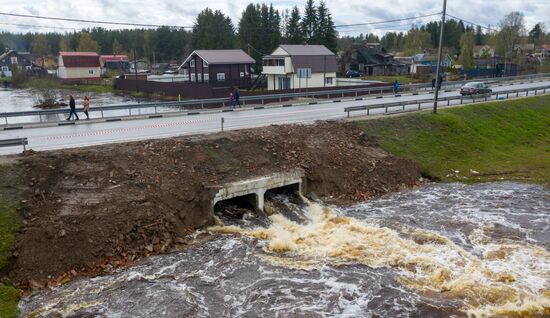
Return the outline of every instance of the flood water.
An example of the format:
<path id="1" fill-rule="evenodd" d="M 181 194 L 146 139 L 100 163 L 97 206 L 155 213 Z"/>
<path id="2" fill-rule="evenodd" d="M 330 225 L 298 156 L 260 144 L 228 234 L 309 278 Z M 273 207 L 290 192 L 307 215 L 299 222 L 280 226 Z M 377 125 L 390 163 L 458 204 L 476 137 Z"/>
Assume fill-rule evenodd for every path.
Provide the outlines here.
<path id="1" fill-rule="evenodd" d="M 237 207 L 229 207 L 219 215 L 224 225 L 213 227 L 198 235 L 202 239 L 195 245 L 181 252 L 148 258 L 136 266 L 107 276 L 90 279 L 79 279 L 61 287 L 45 291 L 22 300 L 20 306 L 22 316 L 43 317 L 439 317 L 548 317 L 550 313 L 550 191 L 540 186 L 505 182 L 473 185 L 453 184 L 435 184 L 348 207 L 326 207 L 317 203 L 300 203 L 295 196 L 277 195 L 270 199 L 268 212 L 275 214 L 256 217 Z"/>
<path id="2" fill-rule="evenodd" d="M 103 93 L 87 92 L 65 89 L 59 89 L 59 99 L 68 104 L 69 94 L 74 96 L 77 107 L 81 107 L 85 94 L 91 98 L 91 108 L 112 105 L 117 105 L 134 104 L 144 102 L 150 102 L 151 100 L 140 98 L 136 98 L 129 96 L 110 93 Z M 41 109 L 33 107 L 38 104 L 34 89 L 22 89 L 0 88 L 0 113 L 7 112 L 15 112 L 39 110 Z M 9 123 L 36 122 L 40 121 L 39 116 L 21 117 L 9 118 Z M 42 121 L 56 121 L 63 120 L 68 114 L 68 106 L 59 109 L 67 109 L 67 114 L 54 114 L 42 116 Z M 128 115 L 128 111 L 111 111 L 106 115 L 115 116 L 121 116 Z M 92 111 L 92 118 L 98 115 Z M 5 122 L 0 122 L 1 125 Z"/>

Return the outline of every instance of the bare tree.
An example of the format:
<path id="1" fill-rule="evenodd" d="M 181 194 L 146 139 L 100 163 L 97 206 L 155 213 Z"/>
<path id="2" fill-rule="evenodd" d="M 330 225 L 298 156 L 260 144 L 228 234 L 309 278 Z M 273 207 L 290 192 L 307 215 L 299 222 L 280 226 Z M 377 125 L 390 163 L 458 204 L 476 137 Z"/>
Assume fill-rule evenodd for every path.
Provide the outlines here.
<path id="1" fill-rule="evenodd" d="M 63 105 L 57 102 L 60 96 L 60 93 L 56 83 L 49 79 L 34 79 L 32 83 L 32 91 L 35 100 L 37 104 L 36 107 L 43 108 L 47 108 L 63 106 Z"/>
<path id="2" fill-rule="evenodd" d="M 524 21 L 524 15 L 521 13 L 516 11 L 508 14 L 501 20 L 499 24 L 500 30 L 498 34 L 498 49 L 500 53 L 507 57 L 514 57 L 515 53 L 516 46 L 520 44 L 522 38 L 526 33 Z"/>

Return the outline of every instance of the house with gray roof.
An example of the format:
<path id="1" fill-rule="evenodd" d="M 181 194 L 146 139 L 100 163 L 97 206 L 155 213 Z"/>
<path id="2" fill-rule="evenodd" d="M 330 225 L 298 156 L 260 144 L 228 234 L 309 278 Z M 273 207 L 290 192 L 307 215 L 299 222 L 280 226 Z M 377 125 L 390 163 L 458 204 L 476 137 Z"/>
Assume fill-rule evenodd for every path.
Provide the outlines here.
<path id="1" fill-rule="evenodd" d="M 337 66 L 336 55 L 323 45 L 281 45 L 269 55 L 262 58 L 263 62 L 263 69 L 262 74 L 268 78 L 268 90 L 295 89 L 322 87 L 331 87 L 336 86 L 336 78 Z"/>
<path id="2" fill-rule="evenodd" d="M 26 52 L 17 52 L 13 50 L 6 49 L 4 53 L 0 55 L 0 73 L 7 77 L 11 77 L 13 72 L 15 69 L 27 71 L 32 71 L 34 66 L 32 57 L 30 53 Z"/>
<path id="3" fill-rule="evenodd" d="M 219 50 L 196 50 L 191 53 L 180 66 L 177 71 L 181 74 L 184 74 L 184 77 L 187 82 L 202 83 L 207 83 L 213 87 L 233 87 L 248 88 L 251 84 L 252 66 L 256 61 L 243 51 L 239 49 L 221 49 Z"/>

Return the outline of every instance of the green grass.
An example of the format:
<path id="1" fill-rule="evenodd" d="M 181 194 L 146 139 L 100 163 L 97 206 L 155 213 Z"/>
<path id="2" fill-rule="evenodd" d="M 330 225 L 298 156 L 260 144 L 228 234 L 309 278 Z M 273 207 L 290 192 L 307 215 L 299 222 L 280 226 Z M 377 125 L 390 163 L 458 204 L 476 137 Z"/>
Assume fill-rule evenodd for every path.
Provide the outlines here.
<path id="1" fill-rule="evenodd" d="M 375 137 L 382 148 L 396 155 L 414 160 L 419 164 L 425 174 L 437 180 L 470 182 L 500 180 L 518 180 L 546 184 L 550 184 L 550 96 L 543 96 L 511 101 L 480 104 L 441 110 L 437 115 L 426 112 L 356 122 L 369 136 Z"/>
<path id="2" fill-rule="evenodd" d="M 5 318 L 14 318 L 18 316 L 18 310 L 17 306 L 20 298 L 20 295 L 18 290 L 12 286 L 4 285 L 0 284 L 0 317 Z"/>
<path id="3" fill-rule="evenodd" d="M 20 217 L 17 210 L 18 204 L 18 198 L 21 193 L 22 171 L 20 166 L 16 164 L 0 165 L 0 270 L 7 265 L 16 233 L 20 226 Z M 18 312 L 17 308 L 17 304 L 19 300 L 19 294 L 18 290 L 11 286 L 0 283 L 0 318 L 16 317 Z"/>
<path id="4" fill-rule="evenodd" d="M 396 80 L 401 84 L 417 83 L 421 83 L 425 82 L 424 80 L 416 78 L 406 75 L 398 75 L 394 76 L 366 76 L 361 79 L 368 80 L 373 80 L 378 81 L 389 82 L 393 83 Z"/>

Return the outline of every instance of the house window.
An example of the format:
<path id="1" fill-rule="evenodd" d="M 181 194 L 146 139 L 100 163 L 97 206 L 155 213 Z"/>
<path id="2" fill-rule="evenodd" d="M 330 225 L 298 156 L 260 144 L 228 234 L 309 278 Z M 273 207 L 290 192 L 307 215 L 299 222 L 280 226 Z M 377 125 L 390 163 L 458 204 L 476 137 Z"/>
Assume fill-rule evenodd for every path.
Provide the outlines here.
<path id="1" fill-rule="evenodd" d="M 240 72 L 240 77 L 244 77 L 245 75 L 245 73 L 244 72 Z"/>
<path id="2" fill-rule="evenodd" d="M 92 70 L 89 70 L 89 75 L 93 75 L 94 74 L 94 70 L 90 69 Z"/>
<path id="3" fill-rule="evenodd" d="M 208 73 L 204 73 L 203 76 L 203 77 L 205 81 L 209 81 L 209 74 Z"/>
<path id="4" fill-rule="evenodd" d="M 325 79 L 325 83 L 328 85 L 332 85 L 333 83 L 333 79 L 332 77 L 328 77 Z"/>
<path id="5" fill-rule="evenodd" d="M 26 70 L 32 70 L 32 67 L 30 66 L 26 66 Z"/>
<path id="6" fill-rule="evenodd" d="M 220 81 L 225 81 L 225 73 L 217 73 L 217 80 Z"/>
<path id="7" fill-rule="evenodd" d="M 18 61 L 17 57 L 11 57 L 11 64 L 17 64 L 18 62 Z"/>
<path id="8" fill-rule="evenodd" d="M 207 62 L 203 60 L 203 68 L 207 68 L 208 67 L 208 63 Z"/>
<path id="9" fill-rule="evenodd" d="M 1 69 L 1 71 L 9 71 L 9 70 L 8 66 L 2 66 Z"/>
<path id="10" fill-rule="evenodd" d="M 202 81 L 202 74 L 200 73 L 197 74 L 197 79 L 198 81 Z"/>
<path id="11" fill-rule="evenodd" d="M 311 78 L 311 68 L 297 68 L 298 78 Z"/>
<path id="12" fill-rule="evenodd" d="M 195 75 L 193 72 L 191 75 L 191 82 L 195 82 L 196 80 Z"/>
<path id="13" fill-rule="evenodd" d="M 195 60 L 191 60 L 190 63 L 190 67 L 195 67 Z"/>

